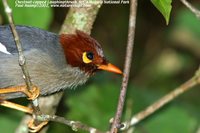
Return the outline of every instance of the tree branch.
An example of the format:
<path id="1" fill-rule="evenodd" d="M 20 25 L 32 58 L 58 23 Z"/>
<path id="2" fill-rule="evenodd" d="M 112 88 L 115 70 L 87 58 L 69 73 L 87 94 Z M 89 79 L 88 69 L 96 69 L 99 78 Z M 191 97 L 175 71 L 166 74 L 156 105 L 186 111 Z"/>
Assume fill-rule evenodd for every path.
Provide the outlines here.
<path id="1" fill-rule="evenodd" d="M 194 7 L 186 0 L 180 0 L 189 10 L 195 14 L 197 18 L 200 18 L 200 11 Z"/>
<path id="2" fill-rule="evenodd" d="M 27 91 L 30 91 L 28 92 L 33 93 L 29 90 L 33 89 L 33 84 L 32 84 L 30 76 L 28 70 L 26 63 L 26 59 L 24 55 L 23 54 L 23 50 L 21 44 L 20 39 L 15 27 L 14 20 L 13 22 L 12 10 L 9 6 L 7 2 L 7 0 L 4 0 L 2 1 L 5 9 L 5 11 L 7 15 L 11 30 L 13 34 L 15 42 L 17 47 L 18 53 L 18 58 L 19 64 L 22 70 L 23 74 L 24 75 L 22 75 L 25 81 L 27 87 Z M 38 102 L 38 99 L 36 99 L 32 101 L 33 113 L 35 115 L 39 115 L 41 114 Z M 37 122 L 36 120 L 35 124 L 39 124 L 38 120 Z"/>
<path id="3" fill-rule="evenodd" d="M 101 131 L 100 131 L 97 129 L 93 127 L 91 127 L 78 121 L 68 120 L 63 117 L 62 117 L 55 115 L 39 115 L 37 119 L 41 121 L 51 121 L 61 123 L 71 127 L 73 129 L 71 130 L 78 131 L 79 129 L 90 132 L 91 133 L 105 133 Z"/>
<path id="4" fill-rule="evenodd" d="M 136 19 L 137 1 L 138 0 L 131 0 L 130 7 L 129 25 L 128 38 L 127 46 L 126 51 L 127 51 L 126 53 L 124 69 L 123 82 L 122 80 L 121 90 L 119 98 L 118 105 L 114 120 L 112 124 L 111 131 L 111 133 L 117 133 L 119 128 L 121 128 L 121 124 L 120 123 L 122 114 L 125 101 L 126 94 L 128 82 L 129 76 L 131 65 L 132 57 L 132 53 L 134 45 L 133 46 L 134 41 L 135 31 Z"/>
<path id="5" fill-rule="evenodd" d="M 144 110 L 133 116 L 130 121 L 123 122 L 123 126 L 124 126 L 122 130 L 126 130 L 133 126 L 134 126 L 141 121 L 149 116 L 154 113 L 162 107 L 176 98 L 180 95 L 184 93 L 189 90 L 195 86 L 199 85 L 200 83 L 200 67 L 196 72 L 196 74 L 190 79 L 186 82 L 182 84 L 182 85 L 175 89 L 171 92 L 164 96 L 160 99 L 148 107 Z"/>

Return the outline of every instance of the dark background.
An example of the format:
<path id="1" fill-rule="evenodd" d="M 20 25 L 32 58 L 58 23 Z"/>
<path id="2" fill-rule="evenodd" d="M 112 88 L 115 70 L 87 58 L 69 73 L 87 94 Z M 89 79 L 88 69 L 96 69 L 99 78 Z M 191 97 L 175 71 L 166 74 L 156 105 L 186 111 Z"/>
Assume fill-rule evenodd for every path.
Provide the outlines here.
<path id="1" fill-rule="evenodd" d="M 149 105 L 192 77 L 199 66 L 200 54 L 200 20 L 195 17 L 180 1 L 173 1 L 172 6 L 172 10 L 169 25 L 166 25 L 165 20 L 158 10 L 154 7 L 150 1 L 144 0 L 139 0 L 138 4 L 135 43 L 133 54 L 132 66 L 123 120 L 128 120 L 134 114 L 144 109 Z M 72 90 L 65 90 L 65 94 L 59 107 L 57 114 L 73 120 L 77 120 L 103 130 L 109 129 L 109 119 L 114 116 L 117 104 L 121 80 L 121 76 L 112 73 L 104 72 L 99 72 L 94 76 L 84 85 Z M 199 85 L 174 100 L 158 111 L 153 115 L 149 117 L 136 126 L 135 133 L 197 133 L 197 130 L 200 130 L 200 94 Z M 124 59 L 126 47 L 128 27 L 129 5 L 103 5 L 94 24 L 92 31 L 92 35 L 102 46 L 105 54 L 109 61 L 123 69 Z M 11 0 L 11 3 L 13 9 L 15 22 L 17 24 L 34 26 L 54 32 L 58 32 L 67 12 L 67 8 L 15 8 Z M 10 109 L 4 107 L 0 107 L 0 129 L 6 133 L 13 133 L 20 120 L 24 114 L 20 112 Z M 73 132 L 71 129 L 58 123 L 52 123 L 47 133 L 52 133 Z M 0 25 L 7 24 L 2 4 L 0 3 Z M 27 104 L 27 100 L 23 98 L 21 99 L 16 99 L 15 102 Z M 191 3 L 198 8 L 200 4 L 199 0 L 192 0 Z"/>

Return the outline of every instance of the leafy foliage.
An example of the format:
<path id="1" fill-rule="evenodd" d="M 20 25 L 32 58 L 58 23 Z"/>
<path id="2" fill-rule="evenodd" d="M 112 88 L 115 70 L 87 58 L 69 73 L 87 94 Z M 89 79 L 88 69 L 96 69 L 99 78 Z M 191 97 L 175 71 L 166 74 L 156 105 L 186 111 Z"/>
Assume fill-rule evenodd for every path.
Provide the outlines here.
<path id="1" fill-rule="evenodd" d="M 173 0 L 151 0 L 151 1 L 156 8 L 158 9 L 165 19 L 166 20 L 166 24 L 170 23 L 169 22 L 170 15 L 172 7 L 171 5 L 172 1 Z"/>

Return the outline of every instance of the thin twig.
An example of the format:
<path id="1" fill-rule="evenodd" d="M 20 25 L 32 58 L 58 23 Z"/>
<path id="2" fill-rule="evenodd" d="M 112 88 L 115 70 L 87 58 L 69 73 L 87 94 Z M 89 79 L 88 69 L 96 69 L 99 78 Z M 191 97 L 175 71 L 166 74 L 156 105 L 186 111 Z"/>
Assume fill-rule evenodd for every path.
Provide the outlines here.
<path id="1" fill-rule="evenodd" d="M 131 65 L 132 57 L 132 53 L 134 45 L 133 46 L 135 33 L 136 18 L 137 0 L 131 0 L 130 7 L 129 25 L 128 40 L 127 45 L 125 62 L 124 69 L 124 74 L 122 83 L 121 90 L 119 98 L 118 105 L 114 120 L 112 124 L 111 131 L 111 133 L 117 133 L 119 128 L 121 127 L 121 125 L 120 123 L 122 114 L 125 101 L 126 94 L 128 82 L 129 76 Z"/>
<path id="2" fill-rule="evenodd" d="M 180 0 L 189 10 L 195 14 L 197 18 L 200 18 L 200 11 L 196 8 L 191 5 L 187 0 Z"/>
<path id="3" fill-rule="evenodd" d="M 106 133 L 104 132 L 103 132 L 93 127 L 91 127 L 78 121 L 68 120 L 63 117 L 62 117 L 55 115 L 39 115 L 41 116 L 37 116 L 37 119 L 41 121 L 49 121 L 61 123 L 71 127 L 73 129 L 71 130 L 77 131 L 81 129 L 81 130 L 90 132 L 91 133 Z"/>
<path id="4" fill-rule="evenodd" d="M 13 22 L 12 10 L 9 6 L 7 2 L 7 0 L 3 0 L 3 4 L 5 8 L 5 11 L 7 15 L 11 30 L 13 34 L 16 46 L 17 46 L 18 54 L 19 55 L 18 58 L 19 64 L 22 70 L 23 74 L 24 75 L 22 75 L 25 81 L 27 88 L 27 90 L 31 93 L 33 93 L 29 91 L 31 90 L 33 86 L 31 80 L 30 81 L 30 76 L 27 68 L 25 56 L 23 54 L 23 50 L 21 44 L 20 39 L 15 27 L 14 20 Z M 32 101 L 33 108 L 34 112 L 35 115 L 39 115 L 41 114 L 38 102 L 38 100 L 36 99 Z M 37 121 L 36 123 L 38 123 Z"/>
<path id="5" fill-rule="evenodd" d="M 189 90 L 195 86 L 199 84 L 200 84 L 200 67 L 199 69 L 194 76 L 186 82 L 182 84 L 182 85 L 175 89 L 171 92 L 166 95 L 151 105 L 144 110 L 133 116 L 130 121 L 123 122 L 123 123 L 124 128 L 120 130 L 125 130 L 130 128 L 131 127 L 135 125 L 152 114 L 156 111 L 160 109 L 162 107 L 176 98 L 180 95 Z"/>

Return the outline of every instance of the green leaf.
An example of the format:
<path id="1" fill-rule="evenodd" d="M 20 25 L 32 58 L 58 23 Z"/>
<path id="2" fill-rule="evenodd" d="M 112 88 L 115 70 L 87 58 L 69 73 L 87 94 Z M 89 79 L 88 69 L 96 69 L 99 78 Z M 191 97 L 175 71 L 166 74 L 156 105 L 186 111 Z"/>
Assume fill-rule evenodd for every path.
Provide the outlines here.
<path id="1" fill-rule="evenodd" d="M 151 0 L 151 1 L 155 7 L 159 10 L 164 17 L 166 21 L 166 23 L 168 26 L 171 11 L 172 7 L 171 5 L 172 1 L 173 0 Z"/>

